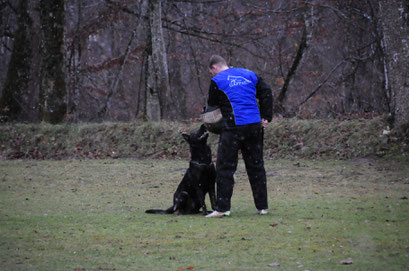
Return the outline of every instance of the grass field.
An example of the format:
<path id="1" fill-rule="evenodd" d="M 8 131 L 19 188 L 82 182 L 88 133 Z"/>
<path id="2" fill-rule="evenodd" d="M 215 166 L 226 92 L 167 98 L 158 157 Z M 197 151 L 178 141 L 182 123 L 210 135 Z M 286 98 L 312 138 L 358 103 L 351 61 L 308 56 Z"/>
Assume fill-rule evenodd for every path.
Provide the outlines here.
<path id="1" fill-rule="evenodd" d="M 232 217 L 217 219 L 208 219 L 200 215 L 181 216 L 144 214 L 144 210 L 150 208 L 165 208 L 171 205 L 173 192 L 181 179 L 188 164 L 186 160 L 91 160 L 51 161 L 22 160 L 0 161 L 0 270 L 368 270 L 409 270 L 409 166 L 402 161 L 358 159 L 346 161 L 330 160 L 321 161 L 305 160 L 266 160 L 267 167 L 270 211 L 267 216 L 258 216 L 254 207 L 249 185 L 242 161 L 236 174 L 236 184 L 232 201 Z"/>

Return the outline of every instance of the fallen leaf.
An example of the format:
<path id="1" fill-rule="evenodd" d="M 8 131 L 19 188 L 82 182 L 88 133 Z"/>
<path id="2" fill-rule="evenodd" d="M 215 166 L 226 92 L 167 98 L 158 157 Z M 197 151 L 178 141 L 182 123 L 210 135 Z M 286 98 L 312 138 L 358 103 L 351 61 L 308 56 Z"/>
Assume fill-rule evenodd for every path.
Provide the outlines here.
<path id="1" fill-rule="evenodd" d="M 192 270 L 194 270 L 194 267 L 190 266 L 191 267 L 187 267 L 187 269 Z"/>
<path id="2" fill-rule="evenodd" d="M 275 262 L 270 264 L 267 266 L 274 267 L 280 266 L 280 263 L 279 262 Z"/>
<path id="3" fill-rule="evenodd" d="M 284 83 L 284 79 L 282 78 L 278 78 L 276 79 L 278 83 L 283 84 Z"/>
<path id="4" fill-rule="evenodd" d="M 274 224 L 270 224 L 270 227 L 275 227 L 279 225 L 276 223 L 272 223 Z"/>

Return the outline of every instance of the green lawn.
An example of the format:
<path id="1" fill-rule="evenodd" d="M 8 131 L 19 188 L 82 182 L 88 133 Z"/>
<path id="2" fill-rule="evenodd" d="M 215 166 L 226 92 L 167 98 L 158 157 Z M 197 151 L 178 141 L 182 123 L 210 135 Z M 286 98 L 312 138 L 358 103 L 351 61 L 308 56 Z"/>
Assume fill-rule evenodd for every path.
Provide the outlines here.
<path id="1" fill-rule="evenodd" d="M 44 161 L 26 160 L 0 161 L 0 270 L 289 270 L 409 270 L 409 165 L 396 161 L 356 159 L 352 161 L 266 160 L 270 210 L 267 216 L 258 216 L 254 206 L 247 177 L 241 160 L 236 175 L 236 184 L 233 197 L 231 218 L 209 219 L 199 215 L 182 216 L 145 214 L 144 210 L 150 208 L 166 208 L 171 205 L 173 193 L 181 179 L 188 164 L 187 160 L 104 160 Z"/>

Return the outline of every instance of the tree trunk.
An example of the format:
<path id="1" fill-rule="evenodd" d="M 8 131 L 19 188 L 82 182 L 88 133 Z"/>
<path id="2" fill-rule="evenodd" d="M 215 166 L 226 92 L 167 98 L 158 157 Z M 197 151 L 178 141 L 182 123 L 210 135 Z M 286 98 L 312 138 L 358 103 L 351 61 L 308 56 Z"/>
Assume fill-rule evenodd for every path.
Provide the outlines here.
<path id="1" fill-rule="evenodd" d="M 168 70 L 166 54 L 162 28 L 161 7 L 161 0 L 151 0 L 149 3 L 149 11 L 150 41 L 151 43 L 148 50 L 148 59 L 147 63 L 148 67 L 147 90 L 147 99 L 146 106 L 147 116 L 149 120 L 158 121 L 166 114 L 169 113 L 168 103 L 170 90 Z"/>
<path id="2" fill-rule="evenodd" d="M 58 123 L 62 121 L 66 112 L 66 90 L 64 68 L 64 56 L 63 52 L 64 48 L 64 18 L 65 14 L 64 7 L 64 0 L 54 0 L 56 1 L 40 0 L 40 6 L 41 38 L 41 44 L 40 49 L 41 53 L 40 70 L 40 115 L 42 120 L 52 123 Z"/>
<path id="3" fill-rule="evenodd" d="M 85 41 L 81 34 L 81 31 L 83 16 L 82 0 L 77 0 L 75 8 L 76 10 L 75 34 L 71 42 L 68 46 L 67 59 L 66 58 L 67 66 L 67 106 L 67 113 L 66 120 L 74 121 L 79 119 L 80 97 L 80 91 L 83 79 L 80 75 L 81 65 L 86 60 L 82 60 L 82 48 L 84 48 Z"/>
<path id="4" fill-rule="evenodd" d="M 394 117 L 394 125 L 397 129 L 402 131 L 408 129 L 409 131 L 409 3 L 405 0 L 380 0 L 380 9 L 382 20 L 385 51 L 386 67 L 386 74 L 390 89 L 391 97 L 391 110 Z"/>
<path id="5" fill-rule="evenodd" d="M 29 97 L 27 97 L 28 90 L 30 86 L 32 57 L 33 56 L 32 47 L 30 41 L 32 22 L 27 10 L 27 0 L 21 0 L 18 10 L 18 26 L 16 31 L 14 34 L 14 39 L 12 53 L 9 64 L 2 96 L 0 102 L 0 120 L 5 121 L 11 121 L 20 119 L 26 119 L 30 118 L 27 107 Z"/>
<path id="6" fill-rule="evenodd" d="M 147 78 L 146 82 L 147 86 L 146 99 L 146 116 L 148 120 L 155 121 L 160 121 L 161 119 L 161 109 L 159 99 L 159 95 L 157 87 L 156 89 L 157 82 L 155 82 L 155 78 L 156 78 L 154 73 L 152 56 L 148 56 L 147 63 Z"/>

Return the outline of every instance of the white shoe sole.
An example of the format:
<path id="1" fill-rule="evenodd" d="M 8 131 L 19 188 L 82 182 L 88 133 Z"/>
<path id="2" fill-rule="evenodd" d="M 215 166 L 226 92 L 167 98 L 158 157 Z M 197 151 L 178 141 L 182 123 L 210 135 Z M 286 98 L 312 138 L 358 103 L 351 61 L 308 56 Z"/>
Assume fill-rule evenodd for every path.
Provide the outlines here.
<path id="1" fill-rule="evenodd" d="M 222 212 L 213 211 L 212 213 L 206 216 L 206 218 L 215 218 L 226 217 L 230 216 L 230 211 Z"/>

